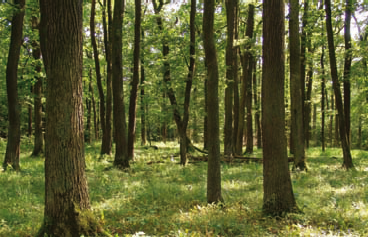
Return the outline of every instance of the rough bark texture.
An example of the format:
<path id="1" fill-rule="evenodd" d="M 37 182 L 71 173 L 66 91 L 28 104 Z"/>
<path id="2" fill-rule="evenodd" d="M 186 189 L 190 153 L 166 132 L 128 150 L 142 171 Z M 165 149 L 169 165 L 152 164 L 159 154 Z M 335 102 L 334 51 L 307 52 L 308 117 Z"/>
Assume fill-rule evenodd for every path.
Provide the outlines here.
<path id="1" fill-rule="evenodd" d="M 233 62 L 234 54 L 233 50 L 234 32 L 234 28 L 235 18 L 236 12 L 234 11 L 237 9 L 233 6 L 235 5 L 233 0 L 225 0 L 226 7 L 227 29 L 227 40 L 225 62 L 226 60 L 226 77 L 225 100 L 225 113 L 224 136 L 224 155 L 231 155 L 233 150 L 233 141 L 232 137 L 233 129 L 233 114 L 234 78 L 234 74 L 233 72 L 234 68 Z"/>
<path id="2" fill-rule="evenodd" d="M 139 77 L 140 55 L 140 44 L 141 38 L 140 40 L 141 32 L 141 0 L 135 0 L 135 17 L 134 40 L 134 54 L 133 65 L 134 63 L 133 72 L 133 79 L 131 83 L 131 87 L 129 104 L 129 108 L 128 141 L 128 159 L 133 161 L 134 157 L 134 148 L 136 129 L 136 119 L 137 103 L 138 91 Z"/>
<path id="3" fill-rule="evenodd" d="M 45 171 L 45 200 L 44 223 L 38 236 L 67 236 L 96 235 L 97 225 L 93 215 L 89 212 L 90 207 L 88 189 L 85 171 L 83 122 L 82 77 L 82 26 L 82 2 L 70 0 L 56 0 L 50 1 L 40 0 L 41 20 L 40 33 L 44 64 L 46 68 L 47 81 L 46 108 Z"/>
<path id="4" fill-rule="evenodd" d="M 335 51 L 332 25 L 331 18 L 331 5 L 330 0 L 325 0 L 326 20 L 326 27 L 327 31 L 329 52 L 330 62 L 331 75 L 333 83 L 333 87 L 335 96 L 335 101 L 339 116 L 338 119 L 340 137 L 343 153 L 343 157 L 344 159 L 343 164 L 343 168 L 350 169 L 354 168 L 351 155 L 348 136 L 346 128 L 345 118 L 342 99 L 339 80 L 338 79 Z"/>
<path id="5" fill-rule="evenodd" d="M 346 131 L 349 145 L 350 147 L 351 141 L 350 120 L 351 104 L 351 92 L 350 73 L 352 61 L 352 50 L 350 26 L 352 13 L 353 9 L 352 2 L 352 0 L 346 0 L 345 19 L 344 32 L 345 50 L 344 73 L 344 79 L 343 83 L 344 93 L 344 103 L 345 123 Z"/>
<path id="6" fill-rule="evenodd" d="M 123 17 L 125 5 L 125 0 L 116 0 L 114 7 L 113 27 L 111 36 L 112 42 L 112 71 L 113 93 L 113 106 L 114 126 L 115 150 L 115 154 L 114 165 L 121 169 L 129 168 L 129 162 L 127 150 L 126 124 L 125 111 L 123 88 L 122 54 L 122 31 Z"/>
<path id="7" fill-rule="evenodd" d="M 5 157 L 4 159 L 3 166 L 5 171 L 10 165 L 14 170 L 19 171 L 20 169 L 19 159 L 20 151 L 20 107 L 18 97 L 18 84 L 17 80 L 18 74 L 18 64 L 20 55 L 20 51 L 22 42 L 23 26 L 23 21 L 25 13 L 25 0 L 15 0 L 14 3 L 19 6 L 19 10 L 14 10 L 12 21 L 10 45 L 9 49 L 7 66 L 6 69 L 6 83 L 8 106 L 8 137 Z"/>
<path id="8" fill-rule="evenodd" d="M 263 185 L 264 190 L 263 205 L 263 211 L 267 214 L 276 215 L 280 215 L 284 213 L 296 211 L 297 207 L 293 193 L 288 165 L 287 150 L 285 131 L 285 115 L 284 92 L 285 68 L 284 63 L 284 34 L 285 30 L 284 25 L 284 16 L 285 8 L 283 0 L 264 0 L 263 13 L 263 66 L 262 89 L 262 111 L 263 145 L 263 176 L 264 180 Z"/>
<path id="9" fill-rule="evenodd" d="M 307 168 L 305 161 L 304 137 L 303 122 L 303 115 L 302 106 L 303 102 L 302 98 L 300 72 L 300 52 L 299 29 L 299 0 L 290 0 L 290 10 L 289 29 L 290 69 L 290 83 L 291 105 L 291 138 L 293 142 L 293 146 L 292 146 L 294 157 L 294 167 L 302 170 L 306 170 Z"/>
<path id="10" fill-rule="evenodd" d="M 207 109 L 209 118 L 207 124 L 208 122 L 208 162 L 207 185 L 207 203 L 216 203 L 223 202 L 221 191 L 220 147 L 219 138 L 219 111 L 218 88 L 219 75 L 218 71 L 217 54 L 214 39 L 214 4 L 214 0 L 204 0 L 203 27 L 204 45 L 207 68 L 208 81 L 207 82 L 208 89 L 207 98 Z"/>

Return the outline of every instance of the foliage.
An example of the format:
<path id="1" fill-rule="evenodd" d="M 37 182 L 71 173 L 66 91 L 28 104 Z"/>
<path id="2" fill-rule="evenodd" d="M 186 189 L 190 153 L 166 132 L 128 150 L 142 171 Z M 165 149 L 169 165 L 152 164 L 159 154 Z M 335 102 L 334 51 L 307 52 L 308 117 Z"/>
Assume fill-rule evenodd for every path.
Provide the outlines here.
<path id="1" fill-rule="evenodd" d="M 108 156 L 99 161 L 99 144 L 93 144 L 86 147 L 87 172 L 92 209 L 99 222 L 104 225 L 105 229 L 115 236 L 136 236 L 143 233 L 148 236 L 234 236 L 238 235 L 247 236 L 323 236 L 366 236 L 368 194 L 367 184 L 368 151 L 354 150 L 353 155 L 357 170 L 347 172 L 341 168 L 341 152 L 337 149 L 328 149 L 324 154 L 317 148 L 308 150 L 310 172 L 292 172 L 292 181 L 298 205 L 304 213 L 288 215 L 277 219 L 263 216 L 261 208 L 262 202 L 262 165 L 257 163 L 222 163 L 223 195 L 226 203 L 223 208 L 206 204 L 206 163 L 193 163 L 184 168 L 178 164 L 178 156 L 173 163 L 169 157 L 178 153 L 178 145 L 173 143 L 168 146 L 157 142 L 158 150 L 146 149 L 142 147 L 136 148 L 136 160 L 132 165 L 131 170 L 125 173 L 111 168 L 112 157 Z M 31 144 L 22 146 L 22 171 L 18 173 L 10 171 L 0 173 L 1 197 L 0 212 L 0 236 L 34 236 L 42 223 L 44 199 L 43 157 L 30 158 Z M 5 146 L 0 145 L 0 153 L 4 152 Z"/>

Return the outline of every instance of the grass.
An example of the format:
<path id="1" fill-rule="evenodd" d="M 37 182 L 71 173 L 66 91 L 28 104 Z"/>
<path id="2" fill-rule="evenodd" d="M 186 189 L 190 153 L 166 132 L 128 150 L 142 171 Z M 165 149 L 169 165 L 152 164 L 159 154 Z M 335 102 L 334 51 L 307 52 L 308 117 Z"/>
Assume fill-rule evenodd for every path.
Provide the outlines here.
<path id="1" fill-rule="evenodd" d="M 132 163 L 130 172 L 122 172 L 116 169 L 111 169 L 113 157 L 106 156 L 102 161 L 98 159 L 99 144 L 86 145 L 86 172 L 88 178 L 91 204 L 96 217 L 113 236 L 137 236 L 144 233 L 148 236 L 368 236 L 368 214 L 367 210 L 368 200 L 368 151 L 352 150 L 356 171 L 346 171 L 341 168 L 341 149 L 329 149 L 323 154 L 318 147 L 308 150 L 308 164 L 310 168 L 308 172 L 291 172 L 294 191 L 299 208 L 303 210 L 303 214 L 290 214 L 283 218 L 270 218 L 262 215 L 262 165 L 257 163 L 244 163 L 222 164 L 222 190 L 226 205 L 224 209 L 206 204 L 206 178 L 207 162 L 191 164 L 184 168 L 177 164 L 178 156 L 175 163 L 170 161 L 170 155 L 178 152 L 178 145 L 173 143 L 168 145 L 158 144 L 159 150 L 136 148 L 136 161 Z M 44 190 L 43 157 L 30 158 L 31 148 L 30 144 L 25 144 L 22 148 L 21 163 L 22 171 L 18 173 L 12 172 L 0 172 L 0 236 L 34 236 L 40 227 L 43 218 L 44 198 Z M 0 141 L 0 154 L 5 152 L 4 141 Z M 154 163 L 147 166 L 147 161 L 162 161 L 165 163 Z"/>

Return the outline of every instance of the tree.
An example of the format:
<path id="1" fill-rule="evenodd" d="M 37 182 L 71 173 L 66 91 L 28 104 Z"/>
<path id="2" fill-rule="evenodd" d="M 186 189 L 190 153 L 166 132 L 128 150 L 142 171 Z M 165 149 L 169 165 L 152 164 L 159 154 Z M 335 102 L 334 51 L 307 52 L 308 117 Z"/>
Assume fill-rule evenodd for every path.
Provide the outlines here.
<path id="1" fill-rule="evenodd" d="M 295 168 L 299 168 L 301 170 L 306 170 L 304 142 L 303 117 L 302 105 L 303 103 L 301 90 L 302 90 L 300 75 L 300 52 L 299 29 L 299 0 L 290 0 L 289 40 L 290 58 L 290 80 L 291 108 L 291 137 L 293 146 L 292 147 L 292 151 L 294 155 L 294 164 Z"/>
<path id="2" fill-rule="evenodd" d="M 297 207 L 293 193 L 288 165 L 285 129 L 284 82 L 284 47 L 285 49 L 284 40 L 284 0 L 265 0 L 263 8 L 263 66 L 262 89 L 262 115 L 263 149 L 263 187 L 264 191 L 263 204 L 263 210 L 266 214 L 279 215 L 283 213 L 296 211 Z"/>
<path id="3" fill-rule="evenodd" d="M 134 40 L 134 57 L 133 61 L 134 66 L 133 71 L 133 79 L 131 83 L 131 88 L 129 106 L 129 116 L 128 139 L 128 159 L 133 161 L 134 155 L 134 149 L 136 122 L 137 99 L 138 95 L 139 74 L 140 54 L 140 44 L 141 38 L 140 40 L 141 32 L 141 0 L 135 0 L 135 17 Z"/>
<path id="4" fill-rule="evenodd" d="M 44 222 L 37 236 L 66 236 L 97 235 L 96 231 L 100 229 L 91 212 L 90 207 L 87 180 L 85 174 L 84 141 L 82 85 L 82 41 L 83 37 L 82 32 L 82 1 L 64 0 L 56 0 L 52 1 L 40 0 L 41 19 L 40 32 L 41 47 L 47 78 L 46 111 L 45 168 L 45 203 Z"/>
<path id="5" fill-rule="evenodd" d="M 220 159 L 219 129 L 219 111 L 218 88 L 219 75 L 218 71 L 217 54 L 214 39 L 214 15 L 215 7 L 214 0 L 204 0 L 203 27 L 203 41 L 205 53 L 207 69 L 207 110 L 209 118 L 207 122 L 208 144 L 208 163 L 207 186 L 207 203 L 216 203 L 223 202 L 221 191 L 221 182 Z"/>
<path id="6" fill-rule="evenodd" d="M 123 18 L 125 6 L 125 0 L 119 0 L 115 2 L 114 11 L 111 40 L 112 38 L 112 71 L 113 93 L 113 107 L 114 125 L 116 150 L 115 153 L 114 165 L 119 168 L 124 169 L 130 167 L 128 158 L 127 147 L 126 127 L 125 108 L 124 104 L 123 83 L 122 58 L 122 30 Z"/>
<path id="7" fill-rule="evenodd" d="M 326 27 L 327 33 L 329 54 L 331 75 L 333 83 L 332 83 L 335 96 L 335 100 L 336 106 L 338 113 L 338 120 L 340 137 L 343 154 L 344 161 L 342 166 L 348 170 L 354 168 L 354 167 L 350 150 L 349 142 L 345 120 L 345 116 L 342 99 L 340 85 L 338 78 L 336 59 L 334 41 L 333 31 L 331 19 L 331 4 L 330 0 L 325 0 L 326 22 Z"/>
<path id="8" fill-rule="evenodd" d="M 8 137 L 5 158 L 4 157 L 3 167 L 5 171 L 9 164 L 14 170 L 19 171 L 20 169 L 19 159 L 20 151 L 20 107 L 18 99 L 18 84 L 17 80 L 18 74 L 18 64 L 20 55 L 20 51 L 22 42 L 23 26 L 23 21 L 25 13 L 25 0 L 15 0 L 14 2 L 19 8 L 14 10 L 14 11 L 11 23 L 12 24 L 11 31 L 10 48 L 9 46 L 8 60 L 6 70 L 6 82 L 8 105 Z"/>
<path id="9" fill-rule="evenodd" d="M 233 0 L 225 0 L 226 6 L 227 30 L 227 34 L 226 57 L 226 78 L 225 101 L 225 113 L 224 136 L 224 155 L 231 155 L 233 151 L 233 113 L 234 81 L 234 52 L 233 48 L 235 25 L 235 21 L 236 11 L 235 4 Z"/>

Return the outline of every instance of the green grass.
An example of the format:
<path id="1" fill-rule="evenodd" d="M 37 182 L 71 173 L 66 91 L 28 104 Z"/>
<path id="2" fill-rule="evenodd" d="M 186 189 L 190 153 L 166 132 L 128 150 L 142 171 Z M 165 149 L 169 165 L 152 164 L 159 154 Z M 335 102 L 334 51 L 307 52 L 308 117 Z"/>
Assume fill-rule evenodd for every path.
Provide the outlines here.
<path id="1" fill-rule="evenodd" d="M 290 214 L 283 218 L 271 218 L 262 215 L 262 165 L 257 163 L 244 163 L 222 164 L 222 192 L 226 203 L 225 208 L 206 205 L 206 182 L 207 162 L 191 164 L 184 168 L 177 164 L 178 156 L 175 163 L 170 161 L 170 155 L 178 152 L 178 144 L 157 144 L 158 150 L 136 148 L 136 161 L 131 164 L 131 170 L 127 172 L 111 169 L 113 157 L 106 156 L 103 160 L 98 159 L 99 144 L 86 145 L 87 176 L 89 184 L 90 198 L 93 210 L 100 223 L 104 225 L 105 229 L 115 236 L 130 236 L 141 231 L 150 236 L 359 236 L 368 236 L 368 175 L 368 152 L 356 150 L 352 152 L 357 171 L 346 171 L 341 169 L 342 157 L 340 149 L 329 149 L 323 154 L 318 147 L 308 150 L 308 172 L 292 172 L 292 181 L 297 203 L 303 214 Z M 44 203 L 44 170 L 42 157 L 30 158 L 31 145 L 27 144 L 22 147 L 21 165 L 22 169 L 21 173 L 9 172 L 0 172 L 0 236 L 34 236 L 42 222 Z M 5 152 L 4 141 L 0 141 L 0 154 Z M 162 161 L 165 163 L 154 163 L 147 166 L 147 161 Z"/>

